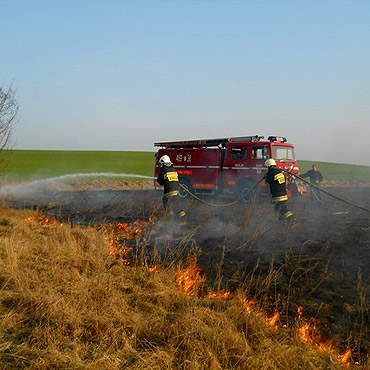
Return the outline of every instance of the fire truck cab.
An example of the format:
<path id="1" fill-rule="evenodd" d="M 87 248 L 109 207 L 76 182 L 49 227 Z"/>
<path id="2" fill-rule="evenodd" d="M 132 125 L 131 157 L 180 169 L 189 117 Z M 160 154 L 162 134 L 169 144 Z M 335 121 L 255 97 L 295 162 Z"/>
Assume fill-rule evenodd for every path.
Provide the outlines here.
<path id="1" fill-rule="evenodd" d="M 274 158 L 279 168 L 285 169 L 295 174 L 299 174 L 299 167 L 296 157 L 294 145 L 287 142 L 286 137 L 270 136 L 265 141 L 263 136 L 252 136 L 212 139 L 166 142 L 153 143 L 156 147 L 161 147 L 156 154 L 155 177 L 159 175 L 160 167 L 158 161 L 164 154 L 169 156 L 179 174 L 180 183 L 196 194 L 213 195 L 217 194 L 241 196 L 247 201 L 250 196 L 250 192 L 257 182 L 263 178 L 267 170 L 264 165 L 266 159 Z M 306 192 L 305 186 L 296 182 L 292 175 L 286 175 L 289 195 L 298 195 Z M 269 194 L 266 185 L 262 182 L 260 188 L 260 194 Z M 185 197 L 189 194 L 180 188 L 180 196 Z"/>

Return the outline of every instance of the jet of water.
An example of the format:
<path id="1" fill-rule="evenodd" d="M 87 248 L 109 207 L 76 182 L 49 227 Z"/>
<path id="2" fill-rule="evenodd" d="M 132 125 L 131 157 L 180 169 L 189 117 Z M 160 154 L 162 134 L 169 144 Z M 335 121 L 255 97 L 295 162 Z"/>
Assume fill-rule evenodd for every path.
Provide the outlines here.
<path id="1" fill-rule="evenodd" d="M 15 195 L 30 192 L 47 187 L 52 184 L 56 183 L 60 183 L 67 180 L 74 179 L 89 178 L 98 177 L 121 178 L 138 178 L 150 180 L 156 179 L 153 177 L 135 174 L 119 173 L 108 173 L 100 172 L 98 173 L 84 173 L 70 174 L 44 179 L 36 180 L 20 184 L 11 185 L 7 185 L 3 186 L 0 190 L 0 195 Z"/>

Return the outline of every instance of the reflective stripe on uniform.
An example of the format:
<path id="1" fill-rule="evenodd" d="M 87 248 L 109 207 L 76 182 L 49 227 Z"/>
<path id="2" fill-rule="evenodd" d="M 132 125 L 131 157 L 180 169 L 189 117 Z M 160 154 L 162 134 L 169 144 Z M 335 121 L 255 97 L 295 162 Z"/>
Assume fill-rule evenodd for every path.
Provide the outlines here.
<path id="1" fill-rule="evenodd" d="M 279 184 L 281 184 L 285 183 L 286 179 L 285 181 L 285 177 L 283 173 L 279 173 L 275 175 L 274 178 L 275 181 L 278 181 Z"/>
<path id="2" fill-rule="evenodd" d="M 284 201 L 287 201 L 288 200 L 288 196 L 286 195 L 282 196 L 276 197 L 271 198 L 271 203 L 276 203 Z"/>
<path id="3" fill-rule="evenodd" d="M 167 172 L 164 176 L 164 178 L 171 182 L 174 181 L 179 181 L 178 177 L 178 173 L 176 172 Z"/>
<path id="4" fill-rule="evenodd" d="M 179 195 L 179 191 L 170 191 L 172 192 L 165 193 L 164 196 L 165 197 L 169 198 L 172 197 L 177 196 Z"/>
<path id="5" fill-rule="evenodd" d="M 293 216 L 293 212 L 289 211 L 287 212 L 283 215 L 284 219 L 286 219 L 292 216 Z"/>

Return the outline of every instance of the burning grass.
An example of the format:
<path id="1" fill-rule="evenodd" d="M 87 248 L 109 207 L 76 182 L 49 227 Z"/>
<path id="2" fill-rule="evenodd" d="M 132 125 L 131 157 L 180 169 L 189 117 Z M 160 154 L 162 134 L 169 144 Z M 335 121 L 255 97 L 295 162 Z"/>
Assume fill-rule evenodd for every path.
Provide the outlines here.
<path id="1" fill-rule="evenodd" d="M 303 307 L 299 305 L 297 313 L 298 315 L 295 322 L 297 327 L 297 337 L 305 343 L 331 356 L 331 361 L 335 357 L 335 362 L 346 368 L 350 367 L 352 363 L 352 349 L 348 347 L 344 354 L 339 354 L 338 350 L 332 340 L 323 336 L 320 327 L 320 320 L 313 318 L 306 320 L 303 316 Z M 201 296 L 201 288 L 207 280 L 202 274 L 200 267 L 196 263 L 195 258 L 190 258 L 188 266 L 177 274 L 176 279 L 180 292 L 192 297 Z M 270 318 L 263 309 L 257 308 L 258 300 L 244 297 L 239 302 L 243 306 L 248 314 L 253 315 L 264 320 L 264 322 L 270 329 L 274 333 L 278 333 L 282 326 L 280 321 L 281 313 L 277 310 Z M 218 300 L 223 299 L 228 299 L 233 297 L 232 293 L 228 291 L 218 291 L 216 292 L 210 292 L 205 298 Z M 288 326 L 284 325 L 285 329 Z"/>
<path id="2" fill-rule="evenodd" d="M 33 217 L 27 217 L 26 220 L 27 222 L 39 224 L 45 227 L 52 228 L 65 225 L 62 223 L 61 223 L 53 217 L 52 216 L 40 215 L 41 216 Z"/>
<path id="3" fill-rule="evenodd" d="M 26 218 L 38 216 L 31 212 L 0 209 L 0 316 L 0 368 L 122 368 L 142 369 L 146 368 L 169 369 L 239 368 L 244 369 L 294 369 L 341 368 L 340 359 L 313 347 L 309 349 L 295 334 L 295 329 L 281 327 L 279 314 L 262 315 L 257 301 L 247 298 L 238 291 L 233 297 L 229 291 L 208 292 L 204 289 L 205 277 L 193 259 L 188 266 L 167 268 L 156 265 L 150 268 L 144 265 L 131 267 L 110 255 L 111 247 L 107 229 L 59 227 L 48 228 L 43 223 L 27 222 Z M 134 231 L 124 226 L 124 238 Z M 303 313 L 297 318 L 302 320 Z"/>

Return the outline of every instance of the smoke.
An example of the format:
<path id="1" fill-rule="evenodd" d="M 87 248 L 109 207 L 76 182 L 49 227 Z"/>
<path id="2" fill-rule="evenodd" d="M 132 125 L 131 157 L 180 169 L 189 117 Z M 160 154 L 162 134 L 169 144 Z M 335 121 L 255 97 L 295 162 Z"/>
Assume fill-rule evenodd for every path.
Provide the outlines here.
<path id="1" fill-rule="evenodd" d="M 311 243 L 305 244 L 307 240 L 315 240 L 321 245 L 336 244 L 347 259 L 345 265 L 352 272 L 362 265 L 363 257 L 359 262 L 354 260 L 350 247 L 343 248 L 343 239 L 347 245 L 362 251 L 367 239 L 361 239 L 369 230 L 369 218 L 367 214 L 328 198 L 323 194 L 323 202 L 313 205 L 306 199 L 288 202 L 288 206 L 294 211 L 296 221 L 292 224 L 280 222 L 271 205 L 266 201 L 261 200 L 247 206 L 242 204 L 227 208 L 213 208 L 190 200 L 184 203 L 184 208 L 188 215 L 188 225 L 180 226 L 178 220 L 161 217 L 151 232 L 151 241 L 160 251 L 165 253 L 168 246 L 181 242 L 199 246 L 203 250 L 201 258 L 209 259 L 203 264 L 209 265 L 211 260 L 215 263 L 225 254 L 248 270 L 257 260 L 267 264 L 273 261 L 283 261 L 288 249 L 300 254 L 305 253 L 310 254 Z M 76 190 L 60 191 L 56 185 L 74 179 L 105 177 L 114 178 L 136 178 L 152 180 L 153 177 L 134 174 L 116 173 L 81 173 L 67 175 L 13 185 L 6 185 L 0 189 L 1 197 L 16 206 L 23 207 L 29 205 L 42 206 L 49 212 L 77 223 L 93 224 L 106 222 L 131 221 L 138 219 L 148 219 L 151 215 L 160 213 L 162 192 L 151 190 Z M 332 192 L 363 205 L 369 204 L 370 188 L 363 188 L 361 192 L 354 188 L 334 188 Z M 362 267 L 364 272 L 370 272 L 368 265 Z"/>
<path id="2" fill-rule="evenodd" d="M 68 175 L 3 187 L 0 192 L 3 197 L 11 196 L 16 205 L 23 206 L 26 200 L 45 207 L 57 216 L 66 215 L 70 221 L 87 224 L 147 219 L 151 216 L 159 214 L 158 221 L 148 229 L 148 233 L 142 241 L 143 249 L 148 261 L 156 259 L 172 264 L 184 260 L 190 255 L 196 255 L 203 272 L 215 287 L 231 289 L 244 289 L 247 294 L 277 305 L 283 301 L 288 312 L 296 311 L 296 303 L 302 302 L 310 315 L 327 315 L 328 322 L 332 324 L 333 333 L 348 333 L 352 330 L 359 334 L 361 327 L 361 312 L 357 305 L 359 285 L 366 303 L 370 294 L 370 215 L 322 194 L 322 202 L 312 202 L 306 197 L 288 201 L 288 208 L 294 212 L 294 220 L 290 222 L 280 221 L 271 204 L 265 199 L 254 200 L 250 205 L 242 204 L 224 208 L 214 208 L 195 202 L 192 198 L 182 204 L 188 215 L 186 225 L 182 225 L 175 217 L 168 217 L 161 213 L 161 191 L 147 190 L 103 190 L 61 191 L 54 185 L 70 179 L 102 177 L 154 179 L 147 176 L 111 173 L 69 174 Z M 358 204 L 368 206 L 370 201 L 370 188 L 338 187 L 328 191 Z M 344 307 L 355 307 L 352 311 L 343 313 Z M 321 310 L 324 306 L 331 307 L 327 314 Z M 361 287 L 358 280 L 361 272 Z M 366 329 L 370 334 L 370 328 L 366 325 Z M 51 203 L 59 204 L 55 208 Z"/>
<path id="3" fill-rule="evenodd" d="M 159 192 L 147 190 L 140 191 L 128 190 L 63 190 L 63 184 L 67 184 L 69 180 L 107 178 L 127 179 L 132 178 L 139 179 L 152 180 L 155 178 L 142 175 L 123 173 L 80 173 L 78 174 L 70 174 L 27 182 L 19 184 L 10 184 L 3 186 L 0 190 L 0 197 L 3 203 L 13 206 L 20 207 L 42 207 L 48 212 L 60 217 L 65 218 L 73 222 L 88 224 L 93 224 L 107 222 L 127 221 L 139 218 L 147 218 L 148 209 L 154 207 L 155 200 L 159 196 Z"/>

